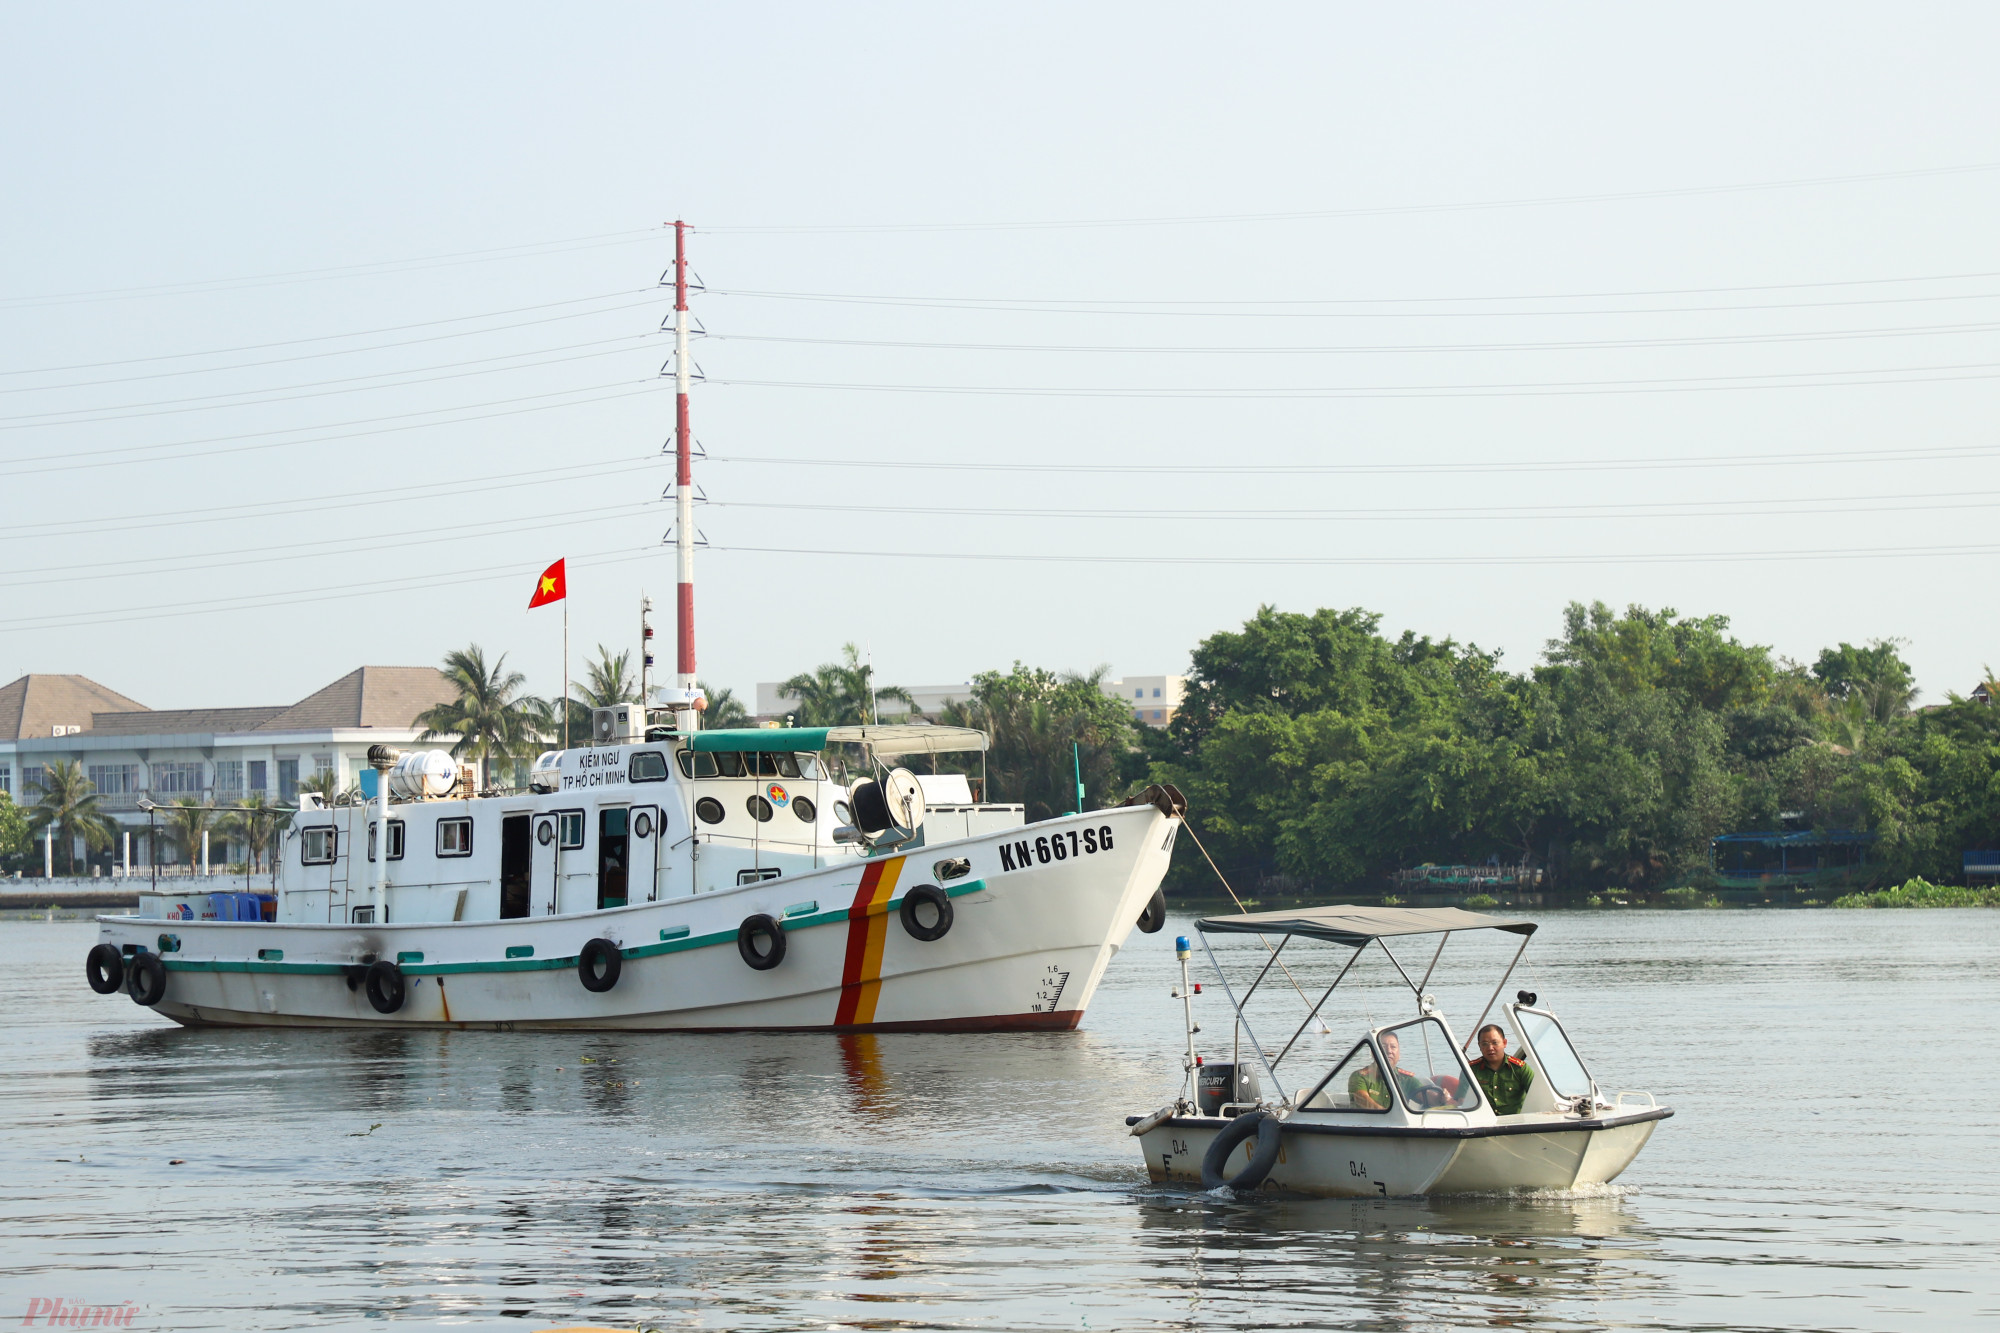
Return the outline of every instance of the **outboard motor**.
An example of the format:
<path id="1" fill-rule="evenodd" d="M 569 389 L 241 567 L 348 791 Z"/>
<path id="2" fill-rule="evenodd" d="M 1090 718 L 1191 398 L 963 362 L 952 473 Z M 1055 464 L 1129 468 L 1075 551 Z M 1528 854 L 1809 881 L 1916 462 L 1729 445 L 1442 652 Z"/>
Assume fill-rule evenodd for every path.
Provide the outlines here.
<path id="1" fill-rule="evenodd" d="M 1227 1063 L 1216 1063 L 1203 1065 L 1197 1075 L 1198 1109 L 1202 1116 L 1221 1116 L 1223 1105 L 1255 1103 L 1261 1096 L 1259 1083 L 1250 1066 Z"/>

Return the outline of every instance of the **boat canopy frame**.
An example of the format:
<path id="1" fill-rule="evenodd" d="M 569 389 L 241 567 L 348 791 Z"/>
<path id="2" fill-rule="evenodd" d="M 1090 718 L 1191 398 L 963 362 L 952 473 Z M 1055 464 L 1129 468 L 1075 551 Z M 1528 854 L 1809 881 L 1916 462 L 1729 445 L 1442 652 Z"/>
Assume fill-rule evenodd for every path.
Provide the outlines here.
<path id="1" fill-rule="evenodd" d="M 1521 936 L 1521 942 L 1472 1029 L 1475 1035 L 1490 1013 L 1538 927 L 1534 922 L 1505 919 L 1455 908 L 1402 908 L 1335 905 L 1324 907 L 1201 918 L 1194 923 L 1205 953 L 1235 1012 L 1238 1031 L 1247 1036 L 1279 1098 L 1289 1100 L 1275 1070 L 1370 944 L 1378 946 L 1415 996 L 1420 1016 L 1436 1017 L 1425 989 L 1452 933 L 1487 928 Z M 1244 1015 L 1244 1008 L 1294 935 L 1351 947 L 1352 955 L 1275 1058 L 1268 1054 Z M 1211 933 L 1257 934 L 1270 955 L 1239 1001 L 1208 940 Z M 1421 981 L 1414 981 L 1386 943 L 1387 938 L 1439 934 L 1439 942 Z M 1269 935 L 1283 936 L 1275 947 L 1262 937 Z"/>
<path id="2" fill-rule="evenodd" d="M 932 754 L 987 751 L 991 742 L 987 734 L 979 729 L 904 723 L 823 727 L 741 728 L 695 731 L 686 736 L 687 749 L 696 752 L 741 752 L 764 751 L 821 752 L 831 744 L 857 743 L 880 755 Z"/>

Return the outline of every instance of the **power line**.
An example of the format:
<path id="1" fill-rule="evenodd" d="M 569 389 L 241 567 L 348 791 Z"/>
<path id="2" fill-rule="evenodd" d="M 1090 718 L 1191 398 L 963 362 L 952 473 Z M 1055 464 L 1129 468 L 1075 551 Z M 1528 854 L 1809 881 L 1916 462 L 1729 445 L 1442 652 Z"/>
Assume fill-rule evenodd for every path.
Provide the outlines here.
<path id="1" fill-rule="evenodd" d="M 130 445 L 25 457 L 15 463 L 50 462 L 49 467 L 29 468 L 0 463 L 0 476 L 25 476 L 101 467 L 114 454 L 150 454 L 154 456 L 118 460 L 122 465 L 183 460 L 283 448 L 320 445 L 416 429 L 468 423 L 616 400 L 660 391 L 660 382 L 651 377 L 637 383 L 623 381 L 445 408 L 414 410 L 317 426 L 284 428 L 147 445 Z M 502 409 L 431 421 L 411 419 L 485 407 Z M 292 439 L 270 439 L 271 435 L 326 430 L 341 431 Z M 207 449 L 189 448 L 205 444 L 224 444 L 230 447 Z M 340 430 L 346 426 L 366 426 L 370 429 Z M 543 402 L 564 397 L 569 402 Z M 587 393 L 595 396 L 578 398 L 573 395 Z"/>
<path id="2" fill-rule="evenodd" d="M 1786 507 L 1772 507 L 1774 498 L 1629 504 L 1440 506 L 1398 509 L 1214 509 L 1161 509 L 1139 506 L 1116 509 L 1074 509 L 982 506 L 898 505 L 711 500 L 712 507 L 764 510 L 985 518 L 1023 518 L 1098 521 L 1238 522 L 1354 522 L 1471 521 L 1544 522 L 1573 519 L 1628 521 L 1641 518 L 1770 517 L 1816 517 L 1833 514 L 1985 509 L 2000 505 L 2000 491 L 1813 498 L 1784 497 Z"/>
<path id="3" fill-rule="evenodd" d="M 894 559 L 919 565 L 938 559 L 998 563 L 1063 563 L 1119 565 L 1325 567 L 1373 567 L 1584 565 L 1769 562 L 1969 556 L 1984 557 L 2000 554 L 2000 545 L 1969 545 L 1773 551 L 1675 552 L 1636 554 L 1527 555 L 1514 553 L 1455 556 L 1256 556 L 1194 555 L 1184 556 L 1060 554 L 1023 552 L 975 553 L 941 550 L 924 552 L 717 545 L 711 551 L 796 556 Z"/>
<path id="4" fill-rule="evenodd" d="M 487 583 L 505 579 L 531 577 L 546 565 L 545 557 L 533 562 L 497 567 L 490 565 L 398 577 L 371 578 L 358 588 L 351 580 L 342 584 L 228 598 L 210 598 L 167 604 L 154 602 L 106 611 L 59 614 L 0 621 L 0 630 L 65 629 L 173 618 L 190 618 L 207 613 L 287 607 L 358 598 L 382 598 L 392 594 Z M 619 555 L 568 556 L 579 568 L 592 568 L 659 557 L 660 547 L 651 544 Z"/>
<path id="5" fill-rule="evenodd" d="M 1064 474 L 1237 476 L 1467 474 L 1526 472 L 1610 471 L 1928 461 L 1966 461 L 2000 455 L 2000 445 L 1932 446 L 1902 451 L 1883 449 L 1584 460 L 1535 460 L 1501 463 L 1444 461 L 1383 464 L 1262 464 L 1233 462 L 1212 464 L 1110 463 L 1041 463 L 948 460 L 933 458 L 907 460 L 711 454 L 706 462 L 800 467 Z"/>
<path id="6" fill-rule="evenodd" d="M 1237 300 L 1203 301 L 1193 299 L 1155 302 L 1074 298 L 1063 300 L 1017 300 L 1006 298 L 935 298 L 714 288 L 708 296 L 934 310 L 970 310 L 1009 313 L 1195 318 L 1288 319 L 1447 319 L 1600 317 L 1604 316 L 1723 313 L 1832 309 L 1995 299 L 2000 292 L 1916 294 L 1840 300 L 1738 304 L 1633 306 L 1595 309 L 1493 310 L 1365 309 L 1296 309 L 1300 306 L 1340 307 L 1492 302 L 1566 298 L 1343 298 L 1275 301 Z"/>
<path id="7" fill-rule="evenodd" d="M 0 388 L 0 394 L 36 393 L 89 388 L 188 375 L 213 374 L 262 368 L 338 356 L 355 355 L 490 334 L 643 308 L 657 303 L 658 297 L 597 310 L 579 311 L 536 319 L 357 347 L 340 348 L 257 361 L 188 368 L 135 375 L 43 385 L 28 385 Z M 226 354 L 224 353 L 179 353 L 99 364 L 106 367 L 122 364 L 135 364 Z M 363 334 L 335 334 L 263 345 L 272 348 L 369 336 Z M 464 316 L 403 327 L 418 328 L 485 318 L 491 316 Z M 0 374 L 15 376 L 47 372 L 7 371 Z M 562 302 L 551 304 L 567 305 L 579 302 Z"/>
<path id="8" fill-rule="evenodd" d="M 211 507 L 191 516 L 184 508 L 145 513 L 9 525 L 0 535 L 0 541 L 23 540 L 41 541 L 116 527 L 120 532 L 150 530 L 189 526 L 212 527 L 219 524 L 304 514 L 314 515 L 372 505 L 429 501 L 529 487 L 542 487 L 654 469 L 659 465 L 657 455 L 638 460 L 549 468 L 514 474 L 510 480 L 472 486 L 453 481 Z"/>
<path id="9" fill-rule="evenodd" d="M 190 295 L 354 277 L 378 276 L 514 259 L 535 258 L 660 238 L 658 227 L 639 230 L 605 233 L 557 241 L 439 254 L 422 257 L 276 272 L 250 276 L 50 294 L 0 297 L 0 310 L 70 304 L 82 304 L 160 296 Z"/>
<path id="10" fill-rule="evenodd" d="M 2000 377 L 2000 361 L 1892 368 L 1638 379 L 1418 385 L 1330 386 L 1289 389 L 1127 389 L 1095 387 L 942 385 L 911 385 L 710 378 L 709 385 L 826 391 L 1019 397 L 1133 399 L 1284 400 L 1387 398 L 1452 398 L 1569 396 L 1680 392 L 1707 392 L 1952 382 Z"/>
<path id="11" fill-rule="evenodd" d="M 710 334 L 713 340 L 776 344 L 897 349 L 1068 354 L 1259 355 L 1462 353 L 1523 352 L 1750 345 L 1916 336 L 1936 336 L 2000 332 L 2000 323 L 1984 323 L 1668 338 L 1608 339 L 1556 342 L 1441 344 L 1194 346 L 990 343 L 919 340 L 856 339 L 720 333 Z"/>
<path id="12" fill-rule="evenodd" d="M 702 227 L 702 232 L 713 235 L 906 233 L 925 232 L 1069 230 L 1109 228 L 1293 222 L 1621 202 L 1918 179 L 1989 172 L 2000 168 L 1999 162 L 1894 171 L 1631 191 L 1443 203 L 1252 213 L 1001 222 L 748 225 Z"/>
<path id="13" fill-rule="evenodd" d="M 532 369 L 613 355 L 623 355 L 644 340 L 657 335 L 651 331 L 569 345 L 549 352 L 591 347 L 605 349 L 511 365 L 492 364 L 538 355 L 539 351 L 511 353 L 427 367 L 331 379 L 270 389 L 250 390 L 122 405 L 109 409 L 80 409 L 0 417 L 0 431 L 79 425 L 291 402 L 340 394 L 409 387 L 502 372 Z M 425 377 L 370 384 L 364 382 L 413 375 Z M 427 374 L 431 371 L 475 366 L 483 369 L 460 369 L 448 374 Z M 608 348 L 605 344 L 634 344 Z M 292 392 L 304 388 L 314 392 Z"/>

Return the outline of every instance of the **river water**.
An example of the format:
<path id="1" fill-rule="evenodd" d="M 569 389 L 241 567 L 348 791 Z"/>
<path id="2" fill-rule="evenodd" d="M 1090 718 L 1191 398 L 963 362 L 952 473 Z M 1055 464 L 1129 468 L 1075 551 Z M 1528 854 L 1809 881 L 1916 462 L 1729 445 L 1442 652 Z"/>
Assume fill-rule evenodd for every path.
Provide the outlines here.
<path id="1" fill-rule="evenodd" d="M 1619 1183 L 1581 1197 L 1333 1201 L 1218 1198 L 1149 1186 L 1121 1119 L 1172 1099 L 1183 1044 L 1171 940 L 1188 922 L 1133 940 L 1115 961 L 1082 1031 L 1064 1034 L 887 1037 L 188 1032 L 83 984 L 89 924 L 0 924 L 6 1079 L 0 1082 L 1 1321 L 22 1319 L 36 1300 L 132 1308 L 134 1329 L 264 1329 L 415 1325 L 525 1330 L 567 1324 L 710 1329 L 910 1329 L 1959 1328 L 2000 1317 L 2000 1072 L 1980 1047 L 2000 1015 L 2000 911 L 1547 913 L 1516 980 L 1562 1016 L 1603 1087 L 1650 1089 L 1677 1109 Z M 1361 1022 L 1409 1013 L 1373 959 L 1278 1073 L 1321 1071 Z M 1470 1028 L 1515 940 L 1453 941 L 1433 986 L 1460 1031 Z M 1275 973 L 1251 1009 L 1260 1036 L 1284 1039 L 1305 1007 Z M 1284 954 L 1302 988 L 1323 987 L 1347 952 L 1298 942 Z M 1197 1015 L 1211 1059 L 1231 1043 L 1226 1007 L 1205 993 Z M 1256 940 L 1232 936 L 1222 961 L 1240 979 L 1257 963 Z M 1398 953 L 1415 972 L 1429 951 L 1408 943 Z"/>

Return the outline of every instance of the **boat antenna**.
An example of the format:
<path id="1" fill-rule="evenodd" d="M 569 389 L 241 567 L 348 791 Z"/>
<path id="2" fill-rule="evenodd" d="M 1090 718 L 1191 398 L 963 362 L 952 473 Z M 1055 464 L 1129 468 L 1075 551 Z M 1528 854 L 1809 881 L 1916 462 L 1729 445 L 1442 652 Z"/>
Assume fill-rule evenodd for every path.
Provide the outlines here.
<path id="1" fill-rule="evenodd" d="M 684 221 L 674 221 L 675 239 L 676 500 L 677 630 L 676 682 L 679 701 L 691 701 L 697 688 L 694 625 L 694 559 L 693 487 L 691 471 L 692 442 L 689 403 L 690 371 L 687 284 L 686 236 L 688 229 Z M 699 711 L 684 707 L 676 724 L 691 730 L 699 726 Z"/>

